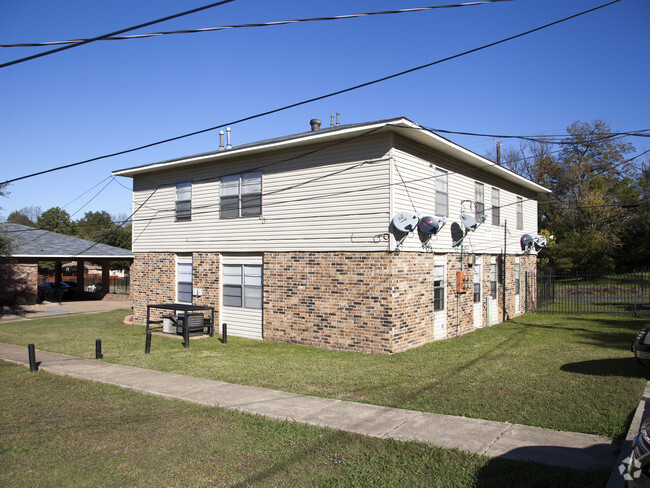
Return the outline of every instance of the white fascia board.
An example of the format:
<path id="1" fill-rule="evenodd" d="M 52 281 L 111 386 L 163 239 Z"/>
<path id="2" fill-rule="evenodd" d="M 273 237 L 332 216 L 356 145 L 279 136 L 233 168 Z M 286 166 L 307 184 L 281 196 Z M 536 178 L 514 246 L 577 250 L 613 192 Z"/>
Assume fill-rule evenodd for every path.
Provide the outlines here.
<path id="1" fill-rule="evenodd" d="M 379 129 L 385 126 L 398 123 L 407 119 L 395 119 L 394 121 L 374 123 L 341 129 L 335 131 L 325 130 L 308 133 L 301 137 L 278 141 L 271 141 L 265 144 L 254 145 L 250 147 L 235 148 L 183 158 L 113 171 L 112 175 L 131 177 L 141 174 L 167 169 L 176 168 L 208 161 L 214 161 L 263 152 L 279 150 L 289 147 L 299 147 L 317 142 L 340 139 L 363 132 Z"/>
<path id="2" fill-rule="evenodd" d="M 290 147 L 297 147 L 323 141 L 335 140 L 367 132 L 393 131 L 407 138 L 438 150 L 462 161 L 470 165 L 481 169 L 538 193 L 551 193 L 548 189 L 531 181 L 436 134 L 405 118 L 401 117 L 374 123 L 362 124 L 336 130 L 329 130 L 315 131 L 295 138 L 258 144 L 254 144 L 249 147 L 236 148 L 167 161 L 113 171 L 112 175 L 131 177 L 141 174 L 186 166 L 208 161 L 214 161 L 264 152 L 279 150 Z"/>

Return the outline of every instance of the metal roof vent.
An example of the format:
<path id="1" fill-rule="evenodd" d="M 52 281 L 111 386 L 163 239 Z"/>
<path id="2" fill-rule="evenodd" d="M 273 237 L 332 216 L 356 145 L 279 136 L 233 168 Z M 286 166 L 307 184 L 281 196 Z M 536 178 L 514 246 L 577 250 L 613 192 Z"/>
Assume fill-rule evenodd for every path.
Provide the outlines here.
<path id="1" fill-rule="evenodd" d="M 310 122 L 311 127 L 311 131 L 316 131 L 320 130 L 321 122 L 321 120 L 319 119 L 311 119 Z"/>

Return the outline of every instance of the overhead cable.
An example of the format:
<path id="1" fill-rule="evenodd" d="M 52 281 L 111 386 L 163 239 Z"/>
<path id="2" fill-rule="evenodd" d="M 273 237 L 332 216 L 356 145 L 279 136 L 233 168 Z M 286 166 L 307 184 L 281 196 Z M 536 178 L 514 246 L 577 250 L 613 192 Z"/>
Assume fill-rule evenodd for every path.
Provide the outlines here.
<path id="1" fill-rule="evenodd" d="M 223 127 L 230 126 L 290 109 L 360 89 L 392 79 L 476 52 L 510 41 L 595 11 L 617 3 L 622 0 L 615 0 L 598 6 L 521 33 L 469 50 L 419 66 L 347 88 L 280 107 L 207 128 L 132 148 L 57 167 L 4 181 L 0 185 L 6 184 L 55 171 L 93 162 L 104 159 L 133 152 L 212 131 Z"/>
<path id="2" fill-rule="evenodd" d="M 166 35 L 200 33 L 241 28 L 252 28 L 277 26 L 297 23 L 327 21 L 344 20 L 369 16 L 386 15 L 420 12 L 435 9 L 454 8 L 479 5 L 514 0 L 484 0 L 482 1 L 454 4 L 419 7 L 396 10 L 378 11 L 332 16 L 305 18 L 257 23 L 238 24 L 194 29 L 188 29 L 137 34 L 126 36 L 113 36 L 97 39 L 102 41 L 117 40 L 140 39 Z M 25 47 L 39 47 L 55 45 L 62 45 L 82 42 L 87 39 L 76 39 L 70 40 L 9 44 L 0 44 L 0 48 Z"/>
<path id="3" fill-rule="evenodd" d="M 1 64 L 0 68 L 3 68 L 45 56 L 66 50 L 93 42 L 101 40 L 124 33 L 187 15 L 211 8 L 235 1 L 236 0 L 222 0 L 217 2 L 162 18 L 144 23 L 92 38 L 80 40 L 71 44 L 48 51 L 32 55 Z"/>

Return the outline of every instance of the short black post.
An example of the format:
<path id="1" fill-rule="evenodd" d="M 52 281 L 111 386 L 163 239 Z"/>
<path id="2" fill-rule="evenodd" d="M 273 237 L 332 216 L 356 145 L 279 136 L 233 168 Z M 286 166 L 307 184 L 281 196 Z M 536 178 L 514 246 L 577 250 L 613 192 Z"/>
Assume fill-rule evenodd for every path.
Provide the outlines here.
<path id="1" fill-rule="evenodd" d="M 102 339 L 96 339 L 95 346 L 95 351 L 96 359 L 99 359 L 97 360 L 103 359 L 101 340 Z"/>
<path id="2" fill-rule="evenodd" d="M 222 326 L 222 343 L 225 344 L 227 343 L 227 323 L 223 323 Z"/>
<path id="3" fill-rule="evenodd" d="M 34 372 L 38 371 L 38 366 L 36 362 L 35 355 L 35 348 L 34 344 L 29 344 L 28 347 L 28 353 L 30 369 L 30 372 Z"/>
<path id="4" fill-rule="evenodd" d="M 151 336 L 152 336 L 151 332 L 147 332 L 146 334 L 145 353 L 145 354 L 149 354 L 150 353 L 151 343 Z"/>

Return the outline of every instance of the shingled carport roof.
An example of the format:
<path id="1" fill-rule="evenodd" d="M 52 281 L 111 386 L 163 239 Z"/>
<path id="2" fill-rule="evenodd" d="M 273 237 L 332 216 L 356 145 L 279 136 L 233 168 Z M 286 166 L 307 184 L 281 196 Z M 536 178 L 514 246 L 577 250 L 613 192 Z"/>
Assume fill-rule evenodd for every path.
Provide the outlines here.
<path id="1" fill-rule="evenodd" d="M 11 256 L 16 259 L 45 260 L 55 261 L 64 260 L 91 261 L 107 260 L 122 261 L 133 261 L 133 251 L 99 243 L 18 224 L 0 224 L 13 244 L 13 250 Z"/>

